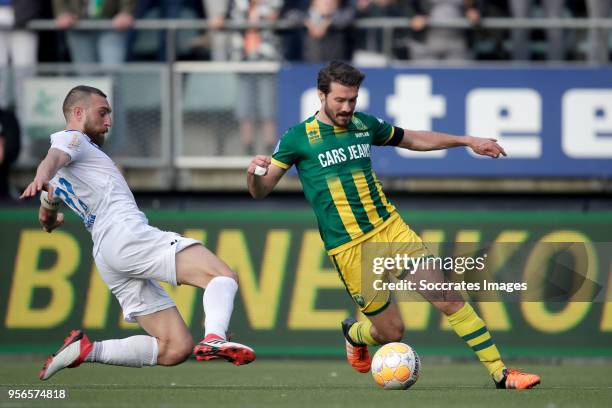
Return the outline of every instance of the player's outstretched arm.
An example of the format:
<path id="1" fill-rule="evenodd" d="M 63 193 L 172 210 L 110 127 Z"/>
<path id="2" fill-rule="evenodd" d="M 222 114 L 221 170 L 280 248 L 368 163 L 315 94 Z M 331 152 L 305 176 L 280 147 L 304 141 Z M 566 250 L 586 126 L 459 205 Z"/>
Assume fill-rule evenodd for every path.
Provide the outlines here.
<path id="1" fill-rule="evenodd" d="M 506 156 L 504 149 L 497 143 L 496 139 L 474 137 L 472 136 L 459 136 L 436 132 L 404 130 L 404 135 L 398 146 L 404 148 L 411 150 L 422 151 L 439 150 L 462 146 L 466 146 L 473 150 L 476 154 L 497 158 L 501 155 Z"/>
<path id="2" fill-rule="evenodd" d="M 48 192 L 51 199 L 52 195 L 52 189 L 49 184 L 49 182 L 59 169 L 65 165 L 70 161 L 70 156 L 66 153 L 58 149 L 51 148 L 46 156 L 39 165 L 34 180 L 26 187 L 19 199 L 24 199 L 35 196 L 43 189 Z"/>
<path id="3" fill-rule="evenodd" d="M 49 182 L 59 169 L 69 162 L 70 156 L 59 149 L 51 148 L 45 158 L 38 167 L 35 178 L 26 188 L 19 199 L 24 199 L 35 196 L 40 192 L 41 205 L 39 211 L 39 221 L 44 231 L 51 232 L 62 224 L 64 220 L 64 214 L 58 211 L 59 207 L 59 201 L 53 195 L 53 189 Z"/>
<path id="4" fill-rule="evenodd" d="M 271 163 L 271 157 L 259 155 L 253 158 L 247 170 L 247 183 L 248 189 L 253 198 L 258 199 L 263 199 L 272 191 L 284 174 L 285 170 Z"/>

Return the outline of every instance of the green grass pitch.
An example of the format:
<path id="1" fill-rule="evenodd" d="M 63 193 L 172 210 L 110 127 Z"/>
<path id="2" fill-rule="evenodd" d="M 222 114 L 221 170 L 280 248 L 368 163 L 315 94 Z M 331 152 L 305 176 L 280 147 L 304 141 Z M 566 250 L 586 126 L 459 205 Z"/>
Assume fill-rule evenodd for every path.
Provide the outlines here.
<path id="1" fill-rule="evenodd" d="M 141 407 L 153 408 L 160 407 L 329 407 L 471 407 L 518 407 L 523 408 L 606 407 L 612 400 L 612 368 L 610 364 L 569 363 L 556 365 L 524 364 L 519 367 L 542 375 L 542 384 L 533 390 L 523 391 L 496 390 L 479 363 L 443 363 L 422 358 L 422 374 L 416 385 L 408 391 L 386 391 L 378 388 L 369 374 L 358 374 L 342 360 L 279 360 L 261 359 L 248 366 L 238 367 L 219 361 L 201 363 L 193 361 L 174 367 L 158 367 L 138 369 L 89 364 L 85 364 L 76 369 L 63 370 L 46 382 L 38 381 L 37 374 L 42 361 L 4 357 L 0 361 L 0 407 Z M 9 389 L 66 389 L 68 398 L 62 400 L 24 400 L 8 399 Z"/>

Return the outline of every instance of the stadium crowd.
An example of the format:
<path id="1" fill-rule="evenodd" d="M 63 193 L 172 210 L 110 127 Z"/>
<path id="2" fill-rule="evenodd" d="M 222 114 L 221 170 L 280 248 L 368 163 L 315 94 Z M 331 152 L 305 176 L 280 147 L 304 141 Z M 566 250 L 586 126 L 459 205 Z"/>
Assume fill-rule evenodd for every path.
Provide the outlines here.
<path id="1" fill-rule="evenodd" d="M 361 66 L 385 65 L 391 61 L 414 61 L 427 63 L 433 61 L 582 61 L 594 64 L 609 64 L 612 30 L 595 26 L 579 29 L 550 26 L 534 29 L 515 27 L 495 29 L 481 25 L 483 18 L 496 17 L 509 18 L 594 19 L 610 18 L 612 3 L 608 0 L 227 0 L 0 0 L 0 111 L 11 110 L 22 120 L 26 79 L 34 77 L 38 63 L 62 63 L 115 65 L 127 62 L 212 61 L 282 61 L 319 63 L 334 60 L 350 61 Z M 247 154 L 255 153 L 256 121 L 263 123 L 261 137 L 267 151 L 276 143 L 274 75 L 240 74 L 240 89 L 249 89 L 245 97 L 238 98 L 235 115 L 239 121 L 241 140 Z M 167 36 L 165 30 L 136 30 L 133 23 L 147 19 L 177 19 L 202 20 L 208 23 L 208 29 L 183 28 L 175 32 L 176 36 Z M 113 22 L 103 29 L 89 30 L 79 28 L 79 21 L 104 20 Z M 31 20 L 48 20 L 53 29 L 32 28 Z M 122 134 L 125 121 L 118 112 L 116 132 Z M 10 151 L 9 139 L 0 131 L 0 145 Z M 439 25 L 444 21 L 467 22 L 464 27 Z M 357 24 L 373 18 L 378 20 L 372 24 Z M 265 26 L 282 21 L 282 27 Z M 0 155 L 0 164 L 8 161 Z M 256 29 L 245 24 L 259 24 Z"/>
<path id="2" fill-rule="evenodd" d="M 612 7 L 610 0 L 259 0 L 0 0 L 0 109 L 11 104 L 6 87 L 11 70 L 18 95 L 21 80 L 31 76 L 37 62 L 61 62 L 115 64 L 133 61 L 165 61 L 173 59 L 228 61 L 289 61 L 322 62 L 336 59 L 349 60 L 361 65 L 384 64 L 391 59 L 419 61 L 446 60 L 456 61 L 475 60 L 580 60 L 603 64 L 608 63 L 610 54 L 610 30 L 592 27 L 588 30 L 565 30 L 558 28 L 535 30 L 516 28 L 510 30 L 484 29 L 478 25 L 483 17 L 608 18 Z M 207 19 L 210 29 L 203 32 L 182 29 L 177 36 L 176 57 L 167 51 L 164 33 L 132 29 L 135 20 L 148 18 L 189 19 Z M 353 23 L 361 18 L 405 18 L 405 28 L 392 29 L 392 38 L 385 50 L 383 27 L 356 29 Z M 282 30 L 260 29 L 230 30 L 227 23 L 271 23 L 278 20 L 288 22 L 295 28 Z M 93 19 L 112 19 L 112 30 L 78 30 L 78 21 Z M 35 31 L 28 29 L 28 23 L 35 19 L 55 20 L 56 31 Z M 455 20 L 465 18 L 469 24 L 468 29 L 433 26 L 429 22 Z"/>
<path id="3" fill-rule="evenodd" d="M 202 33 L 196 33 L 179 45 L 179 58 L 205 60 L 281 60 L 317 62 L 339 59 L 377 58 L 382 55 L 382 28 L 353 29 L 354 20 L 365 18 L 406 17 L 406 27 L 393 31 L 392 58 L 403 60 L 508 60 L 583 60 L 605 63 L 610 59 L 609 30 L 564 30 L 556 27 L 543 30 L 516 29 L 508 30 L 486 30 L 479 27 L 480 19 L 488 17 L 609 18 L 611 5 L 609 0 L 315 0 L 13 0 L 0 0 L 0 26 L 13 28 L 0 33 L 0 68 L 12 60 L 15 65 L 30 66 L 36 62 L 95 62 L 113 64 L 125 61 L 164 60 L 168 58 L 162 33 L 153 47 L 142 47 L 142 37 L 151 33 L 129 30 L 136 18 L 175 18 L 207 19 L 212 30 Z M 293 22 L 296 29 L 276 31 L 251 29 L 234 31 L 225 29 L 228 22 L 272 22 L 278 20 Z M 80 19 L 112 19 L 113 31 L 83 31 L 72 29 Z M 34 32 L 27 30 L 27 23 L 33 19 L 54 19 L 58 28 L 56 32 Z M 466 17 L 470 29 L 428 27 L 428 21 L 456 19 Z"/>

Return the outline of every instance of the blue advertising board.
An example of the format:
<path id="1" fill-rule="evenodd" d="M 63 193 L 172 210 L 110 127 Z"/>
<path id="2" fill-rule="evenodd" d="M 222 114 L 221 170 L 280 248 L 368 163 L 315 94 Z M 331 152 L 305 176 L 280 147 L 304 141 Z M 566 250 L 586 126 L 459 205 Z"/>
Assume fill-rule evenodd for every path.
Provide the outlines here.
<path id="1" fill-rule="evenodd" d="M 376 148 L 373 157 L 374 166 L 380 176 L 444 176 L 505 177 L 509 176 L 536 177 L 612 177 L 612 68 L 538 67 L 493 67 L 436 68 L 408 67 L 362 69 L 367 76 L 360 90 L 357 110 L 367 112 L 400 127 L 416 130 L 431 130 L 461 135 L 497 138 L 509 156 L 498 160 L 476 156 L 464 147 L 434 152 L 414 152 L 397 148 Z M 316 78 L 320 65 L 288 65 L 281 68 L 278 78 L 278 124 L 280 133 L 315 113 L 321 105 L 316 92 Z"/>

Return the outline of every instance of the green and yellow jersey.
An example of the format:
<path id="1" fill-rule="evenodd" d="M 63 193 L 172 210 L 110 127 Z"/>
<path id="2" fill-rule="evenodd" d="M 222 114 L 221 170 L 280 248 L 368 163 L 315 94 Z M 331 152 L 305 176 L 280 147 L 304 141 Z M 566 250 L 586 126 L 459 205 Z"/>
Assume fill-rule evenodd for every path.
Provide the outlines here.
<path id="1" fill-rule="evenodd" d="M 395 212 L 395 208 L 386 198 L 373 170 L 370 156 L 372 145 L 398 145 L 403 135 L 403 131 L 385 122 L 365 113 L 355 112 L 347 128 L 328 125 L 318 120 L 313 116 L 288 130 L 281 139 L 272 157 L 272 163 L 284 169 L 288 169 L 295 164 L 302 184 L 305 196 L 315 212 L 318 222 L 319 230 L 327 251 L 332 255 L 363 240 L 380 228 Z"/>

